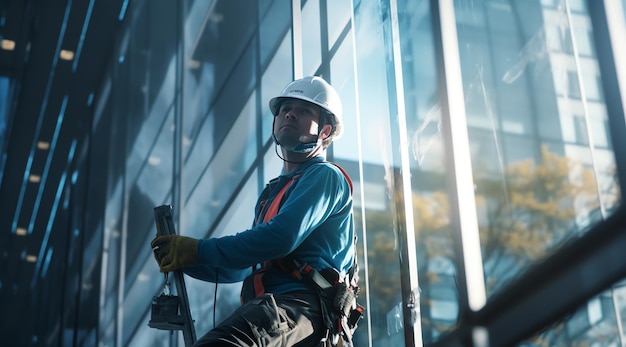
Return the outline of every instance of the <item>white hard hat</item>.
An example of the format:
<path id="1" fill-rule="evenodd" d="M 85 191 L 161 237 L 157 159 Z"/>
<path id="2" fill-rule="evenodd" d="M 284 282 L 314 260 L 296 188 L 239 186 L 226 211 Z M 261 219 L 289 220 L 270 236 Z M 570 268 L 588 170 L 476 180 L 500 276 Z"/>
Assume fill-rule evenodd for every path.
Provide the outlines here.
<path id="1" fill-rule="evenodd" d="M 281 92 L 279 96 L 272 98 L 269 102 L 269 106 L 272 113 L 275 117 L 279 112 L 281 102 L 285 99 L 291 98 L 298 99 L 310 102 L 319 106 L 329 114 L 333 116 L 330 120 L 334 128 L 333 137 L 337 138 L 343 133 L 342 110 L 342 105 L 338 94 L 334 88 L 323 79 L 317 76 L 309 76 L 294 81 L 287 85 Z"/>

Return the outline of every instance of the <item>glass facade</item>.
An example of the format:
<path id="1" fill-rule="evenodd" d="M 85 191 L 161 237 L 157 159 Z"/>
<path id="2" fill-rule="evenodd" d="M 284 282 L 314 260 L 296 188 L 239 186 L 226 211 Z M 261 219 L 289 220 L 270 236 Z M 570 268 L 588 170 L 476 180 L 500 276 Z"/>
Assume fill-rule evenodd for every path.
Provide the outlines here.
<path id="1" fill-rule="evenodd" d="M 106 203 L 92 223 L 101 235 L 98 342 L 100 346 L 176 346 L 168 332 L 148 328 L 151 298 L 162 291 L 164 280 L 154 261 L 149 244 L 155 235 L 153 206 L 173 205 L 178 233 L 197 238 L 230 235 L 250 227 L 255 200 L 267 182 L 279 174 L 283 163 L 274 153 L 268 100 L 291 80 L 304 75 L 321 75 L 338 90 L 343 102 L 346 133 L 328 150 L 328 159 L 342 165 L 353 179 L 361 286 L 360 302 L 367 308 L 355 337 L 355 346 L 388 346 L 433 344 L 502 291 L 532 267 L 613 214 L 621 205 L 618 166 L 589 8 L 584 0 L 471 1 L 461 0 L 438 2 L 401 0 L 186 1 L 132 1 L 95 108 L 93 131 L 107 149 L 93 174 L 103 180 Z M 626 282 L 618 282 L 520 346 L 622 346 L 625 342 Z M 190 279 L 186 283 L 197 334 L 201 336 L 239 306 L 239 284 L 212 284 Z M 456 67 L 450 59 L 449 43 L 458 57 Z M 469 257 L 472 241 L 479 245 L 479 253 Z M 624 0 L 618 18 L 624 28 Z M 454 20 L 452 33 L 444 21 Z M 454 99 L 449 92 L 454 88 L 460 92 Z M 477 263 L 480 274 L 470 272 Z"/>
<path id="2" fill-rule="evenodd" d="M 8 114 L 10 104 L 9 99 L 10 94 L 9 79 L 5 77 L 0 77 L 0 102 L 3 106 L 0 109 L 0 148 L 3 148 L 4 146 L 8 124 Z"/>

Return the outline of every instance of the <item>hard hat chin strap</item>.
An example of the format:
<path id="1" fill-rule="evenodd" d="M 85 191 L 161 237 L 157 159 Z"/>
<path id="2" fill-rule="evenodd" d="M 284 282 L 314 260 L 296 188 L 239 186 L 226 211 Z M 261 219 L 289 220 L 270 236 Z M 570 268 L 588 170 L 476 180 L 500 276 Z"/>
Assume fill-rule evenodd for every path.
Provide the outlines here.
<path id="1" fill-rule="evenodd" d="M 314 141 L 306 143 L 301 143 L 299 144 L 289 151 L 297 153 L 309 153 L 313 151 L 319 146 L 321 146 L 322 142 L 322 139 L 321 141 L 317 135 L 316 137 L 316 141 Z M 284 147 L 278 140 L 274 134 L 272 134 L 274 141 L 275 144 Z"/>
<path id="2" fill-rule="evenodd" d="M 320 116 L 320 121 L 318 127 L 318 133 L 315 137 L 315 140 L 310 142 L 303 142 L 295 146 L 292 150 L 288 150 L 292 152 L 306 154 L 314 151 L 317 147 L 322 145 L 322 140 L 319 139 L 319 134 L 320 136 L 322 130 L 325 123 L 325 117 Z M 272 130 L 272 136 L 276 145 L 284 146 L 279 142 Z M 276 118 L 274 116 L 274 124 Z M 272 129 L 275 127 L 273 123 Z"/>
<path id="3" fill-rule="evenodd" d="M 320 141 L 318 136 L 316 136 L 316 141 L 314 142 L 302 143 L 298 145 L 291 150 L 292 152 L 301 153 L 309 153 L 313 151 L 319 146 L 321 146 L 322 141 L 321 140 Z"/>

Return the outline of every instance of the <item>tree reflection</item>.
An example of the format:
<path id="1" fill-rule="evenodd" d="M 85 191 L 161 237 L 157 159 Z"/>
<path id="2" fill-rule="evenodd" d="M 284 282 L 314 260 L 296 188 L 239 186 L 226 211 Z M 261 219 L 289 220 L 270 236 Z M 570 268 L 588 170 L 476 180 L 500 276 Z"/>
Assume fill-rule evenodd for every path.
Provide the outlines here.
<path id="1" fill-rule="evenodd" d="M 591 168 L 575 160 L 550 151 L 544 146 L 537 162 L 531 159 L 510 164 L 500 177 L 477 169 L 474 174 L 476 202 L 487 292 L 489 296 L 501 289 L 531 265 L 547 257 L 566 241 L 578 236 L 603 217 L 598 212 L 600 204 L 599 191 L 608 210 L 616 206 L 620 199 L 619 187 L 613 181 L 597 189 L 598 179 Z M 450 206 L 443 175 L 439 175 L 438 190 L 414 192 L 413 207 L 421 299 L 421 314 L 423 339 L 425 343 L 435 341 L 441 334 L 455 327 L 458 316 L 458 293 L 455 273 L 456 264 L 450 220 Z M 388 211 L 366 211 L 366 220 L 368 240 L 368 264 L 372 320 L 379 320 L 401 301 L 399 285 L 389 285 L 399 281 L 398 258 L 399 251 L 393 232 L 393 219 Z M 585 334 L 570 336 L 563 327 L 568 322 L 562 322 L 553 329 L 545 332 L 529 343 L 536 346 L 550 345 L 559 341 L 586 341 Z M 387 325 L 381 323 L 372 325 L 374 341 L 388 334 L 383 328 Z M 604 178 L 615 176 L 614 171 L 602 173 Z M 615 326 L 614 317 L 612 322 L 602 321 L 603 326 Z M 613 336 L 617 336 L 617 329 L 611 329 Z M 587 330 L 594 327 L 590 324 L 586 324 Z M 402 194 L 393 194 L 398 199 Z"/>

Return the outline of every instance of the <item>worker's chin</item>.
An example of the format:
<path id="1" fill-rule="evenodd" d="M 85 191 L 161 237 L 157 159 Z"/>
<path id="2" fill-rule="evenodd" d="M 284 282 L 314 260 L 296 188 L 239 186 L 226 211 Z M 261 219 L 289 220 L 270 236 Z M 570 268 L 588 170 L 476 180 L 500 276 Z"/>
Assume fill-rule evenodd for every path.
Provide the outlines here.
<path id="1" fill-rule="evenodd" d="M 288 150 L 292 150 L 301 143 L 299 140 L 299 136 L 287 136 L 283 134 L 280 134 L 276 137 L 278 142 L 284 149 Z M 282 136 L 279 135 L 284 135 Z"/>
<path id="2" fill-rule="evenodd" d="M 277 134 L 275 134 L 279 144 L 281 145 L 284 150 L 291 152 L 298 153 L 302 153 L 303 146 L 315 142 L 317 136 L 311 135 L 301 135 L 297 136 L 284 132 L 280 132 Z"/>

